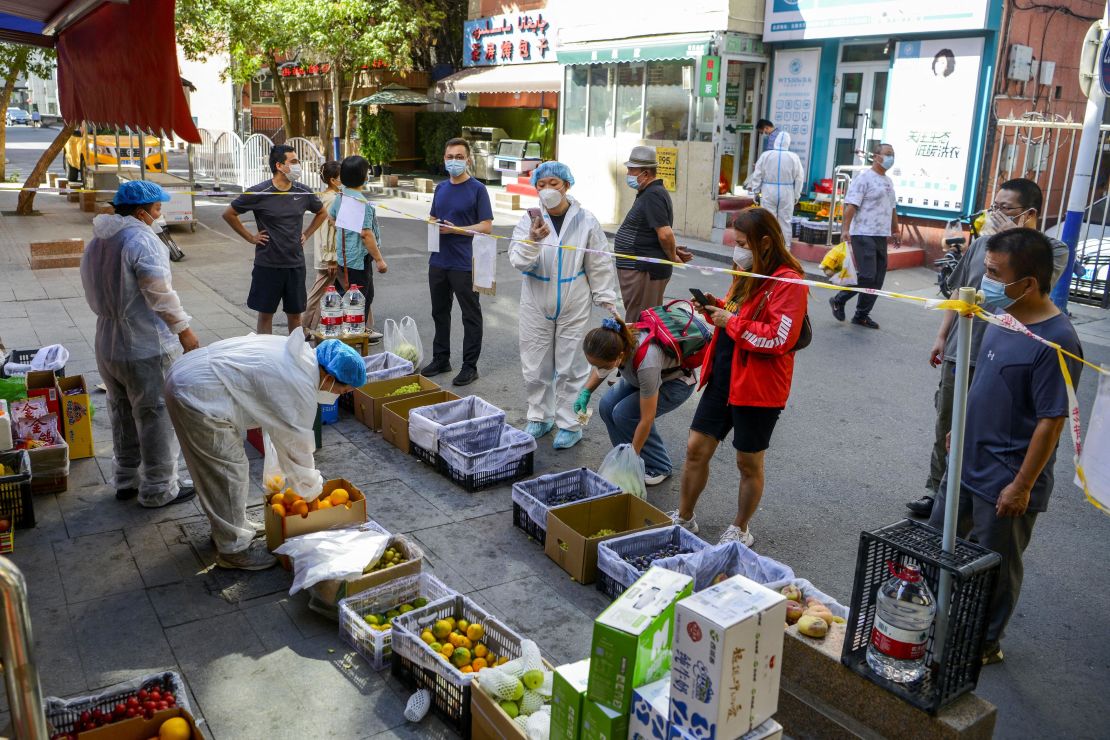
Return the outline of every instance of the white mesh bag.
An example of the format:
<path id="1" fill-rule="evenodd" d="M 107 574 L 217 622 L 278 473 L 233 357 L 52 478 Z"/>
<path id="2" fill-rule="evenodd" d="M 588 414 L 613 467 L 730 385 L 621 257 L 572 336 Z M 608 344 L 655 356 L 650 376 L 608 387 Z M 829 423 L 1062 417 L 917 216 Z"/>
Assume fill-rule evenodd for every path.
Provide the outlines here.
<path id="1" fill-rule="evenodd" d="M 621 493 L 620 488 L 594 472 L 585 468 L 573 470 L 541 476 L 514 484 L 512 488 L 512 501 L 523 509 L 531 520 L 545 530 L 548 510 L 580 501 Z"/>
<path id="2" fill-rule="evenodd" d="M 537 692 L 526 689 L 519 705 L 521 714 L 529 715 L 538 711 L 544 705 L 544 698 Z"/>
<path id="3" fill-rule="evenodd" d="M 478 682 L 483 691 L 493 698 L 499 700 L 511 700 L 516 693 L 520 683 L 519 679 L 497 668 L 485 668 L 480 673 Z"/>
<path id="4" fill-rule="evenodd" d="M 540 710 L 528 717 L 524 727 L 529 740 L 549 740 L 551 720 L 550 708 L 545 706 Z"/>
<path id="5" fill-rule="evenodd" d="M 431 706 L 431 693 L 426 689 L 421 689 L 412 694 L 406 704 L 404 712 L 404 717 L 411 722 L 419 722 L 426 716 Z"/>

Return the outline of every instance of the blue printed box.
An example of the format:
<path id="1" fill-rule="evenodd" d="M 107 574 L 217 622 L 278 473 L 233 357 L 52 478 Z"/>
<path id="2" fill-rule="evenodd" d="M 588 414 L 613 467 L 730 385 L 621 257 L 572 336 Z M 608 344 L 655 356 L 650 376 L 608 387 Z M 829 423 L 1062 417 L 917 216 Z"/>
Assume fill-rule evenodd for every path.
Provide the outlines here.
<path id="1" fill-rule="evenodd" d="M 629 720 L 629 740 L 667 740 L 670 687 L 670 675 L 634 690 L 632 712 Z"/>

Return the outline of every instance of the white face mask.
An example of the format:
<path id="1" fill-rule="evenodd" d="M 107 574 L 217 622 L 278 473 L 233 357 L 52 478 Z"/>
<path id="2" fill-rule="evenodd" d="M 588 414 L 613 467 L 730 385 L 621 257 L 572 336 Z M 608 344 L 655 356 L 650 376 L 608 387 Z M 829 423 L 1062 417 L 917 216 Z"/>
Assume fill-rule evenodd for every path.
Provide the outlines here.
<path id="1" fill-rule="evenodd" d="M 754 258 L 750 249 L 738 246 L 734 247 L 733 260 L 741 269 L 747 271 L 752 267 Z"/>
<path id="2" fill-rule="evenodd" d="M 319 404 L 326 405 L 334 404 L 338 400 L 339 394 L 332 392 L 323 390 L 323 388 L 318 388 L 317 393 L 317 400 Z M 329 376 L 328 380 L 330 380 L 334 389 L 334 381 Z"/>
<path id="3" fill-rule="evenodd" d="M 594 367 L 595 371 L 599 379 L 604 379 L 612 373 L 615 368 L 600 368 Z"/>
<path id="4" fill-rule="evenodd" d="M 539 191 L 539 199 L 546 209 L 550 210 L 556 208 L 562 203 L 563 195 L 560 191 L 553 188 L 545 188 Z"/>
<path id="5" fill-rule="evenodd" d="M 300 179 L 303 173 L 302 169 L 302 165 L 298 163 L 289 164 L 289 170 L 286 174 L 287 178 L 292 181 L 296 181 Z"/>

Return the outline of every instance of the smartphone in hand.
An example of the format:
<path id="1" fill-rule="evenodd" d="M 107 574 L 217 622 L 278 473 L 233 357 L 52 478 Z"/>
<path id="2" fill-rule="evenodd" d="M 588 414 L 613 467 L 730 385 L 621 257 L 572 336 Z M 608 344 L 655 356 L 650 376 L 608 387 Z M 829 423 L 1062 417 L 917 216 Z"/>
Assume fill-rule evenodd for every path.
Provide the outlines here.
<path id="1" fill-rule="evenodd" d="M 693 297 L 695 302 L 703 306 L 709 306 L 713 305 L 701 290 L 696 288 L 690 288 L 689 290 Z"/>

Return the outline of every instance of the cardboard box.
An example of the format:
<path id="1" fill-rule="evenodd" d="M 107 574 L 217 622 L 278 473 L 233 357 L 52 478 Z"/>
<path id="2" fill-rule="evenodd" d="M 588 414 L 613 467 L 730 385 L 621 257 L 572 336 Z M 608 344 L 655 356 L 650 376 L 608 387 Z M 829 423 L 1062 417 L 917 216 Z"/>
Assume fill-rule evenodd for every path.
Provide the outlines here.
<path id="1" fill-rule="evenodd" d="M 586 699 L 584 705 L 581 736 L 582 740 L 627 740 L 629 727 L 629 718 L 627 713 L 615 711 L 596 702 Z"/>
<path id="2" fill-rule="evenodd" d="M 633 693 L 633 705 L 629 720 L 629 740 L 667 740 L 669 727 L 669 707 L 670 675 L 659 680 L 635 689 Z"/>
<path id="3" fill-rule="evenodd" d="M 385 440 L 406 454 L 412 452 L 409 437 L 409 413 L 412 409 L 460 399 L 458 395 L 442 390 L 384 403 L 382 414 L 382 433 Z"/>
<path id="4" fill-rule="evenodd" d="M 422 550 L 410 540 L 403 536 L 395 534 L 391 536 L 388 547 L 398 548 L 407 559 L 402 564 L 382 570 L 363 575 L 353 576 L 343 580 L 327 580 L 319 582 L 310 588 L 311 593 L 317 600 L 330 607 L 337 607 L 340 600 L 401 577 L 421 574 L 424 554 Z"/>
<path id="5" fill-rule="evenodd" d="M 284 517 L 279 517 L 274 514 L 270 506 L 264 506 L 265 525 L 267 546 L 271 552 L 291 537 L 339 527 L 358 525 L 367 521 L 366 501 L 361 491 L 346 479 L 335 479 L 324 482 L 322 495 L 327 495 L 337 488 L 345 488 L 350 494 L 350 508 L 336 507 L 311 512 L 304 516 L 291 515 Z"/>
<path id="6" fill-rule="evenodd" d="M 174 717 L 182 717 L 190 727 L 192 740 L 204 740 L 204 735 L 199 731 L 191 714 L 180 707 L 175 707 L 158 712 L 149 720 L 138 717 L 108 724 L 96 729 L 83 732 L 76 736 L 81 740 L 146 740 L 159 737 L 159 729 L 164 722 Z"/>
<path id="7" fill-rule="evenodd" d="M 61 412 L 59 416 L 62 426 L 62 432 L 69 447 L 69 459 L 75 459 L 94 457 L 91 417 L 91 402 L 85 379 L 80 375 L 56 378 L 56 386 Z M 67 394 L 67 391 L 79 391 L 73 394 Z"/>
<path id="8" fill-rule="evenodd" d="M 671 680 L 670 718 L 673 727 L 699 737 L 740 737 L 769 719 L 777 711 L 786 609 L 786 599 L 780 594 L 737 574 L 680 602 L 676 607 Z"/>
<path id="9" fill-rule="evenodd" d="M 676 602 L 692 594 L 693 581 L 691 577 L 653 566 L 608 607 L 594 622 L 587 698 L 627 717 L 631 707 L 633 689 L 655 681 L 666 675 L 671 663 L 671 651 Z"/>
<path id="10" fill-rule="evenodd" d="M 54 373 L 50 371 L 32 371 L 27 374 L 26 379 L 28 397 L 43 397 L 47 400 L 48 413 L 59 414 L 58 394 Z"/>
<path id="11" fill-rule="evenodd" d="M 784 734 L 782 726 L 772 719 L 770 719 L 742 736 L 737 740 L 783 740 Z M 702 740 L 702 736 L 693 734 L 687 730 L 676 729 L 672 724 L 668 740 Z"/>
<path id="12" fill-rule="evenodd" d="M 36 448 L 28 450 L 32 474 L 31 489 L 33 494 L 61 493 L 66 491 L 68 487 L 68 477 L 69 467 L 68 446 L 64 442 L 60 445 Z"/>
<path id="13" fill-rule="evenodd" d="M 356 418 L 368 427 L 376 431 L 382 431 L 382 408 L 384 404 L 394 401 L 413 397 L 417 395 L 439 391 L 440 387 L 432 381 L 420 375 L 409 375 L 403 377 L 371 382 L 353 391 L 354 414 Z M 400 388 L 415 383 L 420 384 L 421 392 L 392 396 L 390 394 Z"/>
<path id="14" fill-rule="evenodd" d="M 495 702 L 478 684 L 480 677 L 475 677 L 470 687 L 471 723 L 469 740 L 526 740 L 526 734 Z"/>
<path id="15" fill-rule="evenodd" d="M 672 521 L 665 512 L 630 494 L 622 493 L 550 509 L 547 518 L 545 553 L 579 583 L 592 584 L 597 578 L 597 549 L 600 542 L 632 532 L 672 525 Z M 612 529 L 616 534 L 600 537 L 590 536 L 603 529 Z"/>
<path id="16" fill-rule="evenodd" d="M 589 658 L 581 661 L 557 667 L 554 672 L 551 708 L 550 740 L 579 740 L 581 733 L 582 717 L 589 674 Z"/>

